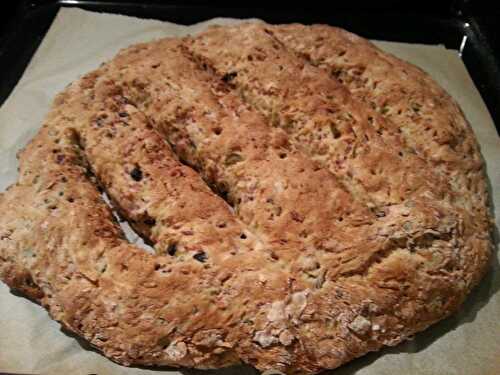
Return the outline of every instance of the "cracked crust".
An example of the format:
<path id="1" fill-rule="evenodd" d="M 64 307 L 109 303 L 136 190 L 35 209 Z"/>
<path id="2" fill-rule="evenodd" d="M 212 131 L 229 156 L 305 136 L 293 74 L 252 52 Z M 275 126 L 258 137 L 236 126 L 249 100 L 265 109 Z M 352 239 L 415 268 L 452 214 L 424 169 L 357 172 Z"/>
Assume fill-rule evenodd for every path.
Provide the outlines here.
<path id="1" fill-rule="evenodd" d="M 458 156 L 426 139 L 414 123 L 369 105 L 399 80 L 389 73 L 378 91 L 370 91 L 368 83 L 384 67 L 383 58 L 392 59 L 351 34 L 324 26 L 272 26 L 257 24 L 212 28 L 195 38 L 159 40 L 129 47 L 98 69 L 79 79 L 58 95 L 40 132 L 20 154 L 20 180 L 0 196 L 0 208 L 7 213 L 0 218 L 0 274 L 5 283 L 45 305 L 52 317 L 119 363 L 217 368 L 244 361 L 262 370 L 276 369 L 290 373 L 313 373 L 332 368 L 385 345 L 394 345 L 455 311 L 484 272 L 491 247 L 483 169 L 471 130 L 462 130 L 465 139 L 451 148 Z M 329 74 L 338 35 L 352 42 L 352 57 L 368 77 L 360 88 Z M 469 129 L 461 113 L 427 76 L 411 67 L 418 84 L 407 83 L 429 102 L 439 93 L 446 114 Z M 102 198 L 99 189 L 106 191 L 116 212 L 154 247 L 154 255 L 127 243 L 111 211 Z M 455 138 L 439 113 L 426 119 L 436 130 Z M 411 108 L 413 101 L 406 96 L 397 104 Z M 397 69 L 407 69 L 405 64 L 391 59 Z M 377 59 L 362 59 L 363 53 L 373 54 Z"/>

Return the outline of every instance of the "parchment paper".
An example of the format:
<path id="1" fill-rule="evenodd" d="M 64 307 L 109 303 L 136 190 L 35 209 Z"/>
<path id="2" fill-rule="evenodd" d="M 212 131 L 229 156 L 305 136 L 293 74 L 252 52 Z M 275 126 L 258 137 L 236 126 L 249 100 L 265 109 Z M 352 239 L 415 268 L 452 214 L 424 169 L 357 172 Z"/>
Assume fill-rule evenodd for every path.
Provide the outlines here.
<path id="1" fill-rule="evenodd" d="M 15 154 L 36 132 L 49 108 L 52 98 L 69 83 L 81 75 L 97 67 L 102 62 L 113 57 L 120 49 L 133 43 L 147 41 L 160 37 L 194 33 L 213 23 L 224 24 L 239 21 L 227 19 L 215 19 L 189 27 L 151 20 L 144 20 L 123 16 L 94 13 L 73 8 L 61 10 L 14 91 L 0 109 L 0 190 L 15 181 L 17 164 Z M 332 372 L 336 374 L 380 375 L 385 374 L 426 374 L 473 375 L 500 374 L 500 282 L 499 255 L 496 249 L 490 272 L 467 300 L 461 311 L 452 317 L 417 335 L 413 341 L 363 357 Z M 51 320 L 45 310 L 23 298 L 11 294 L 6 286 L 0 283 L 0 372 L 67 374 L 191 374 L 199 371 L 167 369 L 153 370 L 121 367 L 88 348 L 85 343 L 63 333 L 58 323 Z M 433 46 L 384 42 L 375 42 L 382 48 L 421 67 L 432 75 L 460 104 L 478 137 L 487 166 L 495 206 L 500 208 L 500 143 L 490 115 L 456 51 L 448 50 L 441 46 Z M 255 374 L 250 367 L 235 367 L 211 372 L 218 375 Z M 496 215 L 497 227 L 500 220 L 498 209 Z"/>

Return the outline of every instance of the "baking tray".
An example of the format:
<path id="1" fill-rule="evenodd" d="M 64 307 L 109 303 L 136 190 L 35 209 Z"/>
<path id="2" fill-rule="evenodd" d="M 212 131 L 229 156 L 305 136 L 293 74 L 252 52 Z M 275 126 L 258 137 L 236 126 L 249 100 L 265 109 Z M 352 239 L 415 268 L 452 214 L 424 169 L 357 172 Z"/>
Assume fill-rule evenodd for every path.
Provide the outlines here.
<path id="1" fill-rule="evenodd" d="M 19 2 L 17 6 L 10 5 L 12 15 L 6 17 L 8 10 L 4 14 L 3 18 L 9 18 L 0 28 L 0 105 L 6 99 L 19 79 L 45 34 L 60 7 L 79 7 L 87 10 L 122 14 L 145 18 L 153 18 L 183 24 L 190 24 L 216 17 L 226 17 L 245 18 L 256 17 L 272 23 L 300 22 L 305 23 L 324 23 L 342 27 L 368 38 L 411 43 L 442 44 L 449 48 L 458 50 L 470 74 L 481 94 L 493 118 L 498 132 L 500 131 L 500 51 L 494 51 L 490 46 L 488 35 L 479 17 L 467 14 L 460 1 L 449 2 L 445 5 L 432 5 L 425 1 L 417 8 L 395 7 L 392 1 L 382 1 L 378 6 L 360 7 L 355 0 L 351 7 L 344 5 L 337 9 L 309 3 L 309 7 L 300 7 L 289 5 L 285 8 L 273 5 L 250 7 L 239 6 L 224 2 L 205 4 L 199 1 L 122 1 L 39 0 Z"/>

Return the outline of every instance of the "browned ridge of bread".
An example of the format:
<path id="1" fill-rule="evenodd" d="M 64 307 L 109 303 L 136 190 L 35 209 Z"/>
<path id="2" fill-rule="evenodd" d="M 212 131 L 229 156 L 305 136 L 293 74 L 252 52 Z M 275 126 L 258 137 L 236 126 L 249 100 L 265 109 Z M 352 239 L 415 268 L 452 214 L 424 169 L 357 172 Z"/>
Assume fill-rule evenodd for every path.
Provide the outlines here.
<path id="1" fill-rule="evenodd" d="M 329 26 L 269 25 L 260 22 L 228 27 L 214 27 L 194 38 L 157 40 L 123 49 L 114 59 L 68 86 L 56 99 L 40 131 L 20 155 L 20 179 L 0 196 L 0 274 L 5 283 L 44 305 L 54 319 L 89 342 L 113 360 L 126 365 L 161 365 L 213 368 L 244 362 L 261 370 L 276 369 L 289 373 L 313 373 L 336 367 L 367 352 L 398 343 L 455 311 L 486 270 L 491 246 L 484 168 L 472 131 L 454 101 L 423 72 L 384 53 L 359 37 Z M 104 189 L 113 208 L 154 250 L 154 254 L 129 243 L 101 194 Z"/>

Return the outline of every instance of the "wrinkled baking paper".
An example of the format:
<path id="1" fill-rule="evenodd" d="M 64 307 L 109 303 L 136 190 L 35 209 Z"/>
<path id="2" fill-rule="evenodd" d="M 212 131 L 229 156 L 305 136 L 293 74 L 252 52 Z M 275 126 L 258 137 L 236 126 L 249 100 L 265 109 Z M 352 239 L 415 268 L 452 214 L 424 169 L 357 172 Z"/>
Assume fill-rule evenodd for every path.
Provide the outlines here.
<path id="1" fill-rule="evenodd" d="M 118 50 L 131 44 L 166 36 L 178 36 L 203 30 L 208 24 L 227 24 L 239 21 L 227 19 L 215 19 L 188 27 L 165 22 L 89 12 L 74 8 L 62 8 L 17 86 L 0 110 L 0 191 L 16 180 L 16 164 L 15 153 L 35 134 L 48 110 L 53 97 L 69 83 L 115 55 Z M 486 375 L 500 374 L 500 278 L 498 249 L 494 258 L 492 269 L 468 299 L 459 313 L 416 336 L 414 340 L 358 359 L 332 372 L 336 375 L 355 374 L 359 375 L 406 374 Z M 44 309 L 21 297 L 11 294 L 6 286 L 0 282 L 0 372 L 59 374 L 181 374 L 242 375 L 255 374 L 255 370 L 242 366 L 207 372 L 192 370 L 127 368 L 117 365 L 74 338 L 62 332 L 59 324 L 51 320 Z M 385 42 L 375 42 L 381 48 L 421 67 L 432 75 L 460 104 L 478 137 L 487 166 L 496 210 L 496 224 L 500 223 L 500 141 L 488 111 L 456 51 L 434 46 Z"/>

